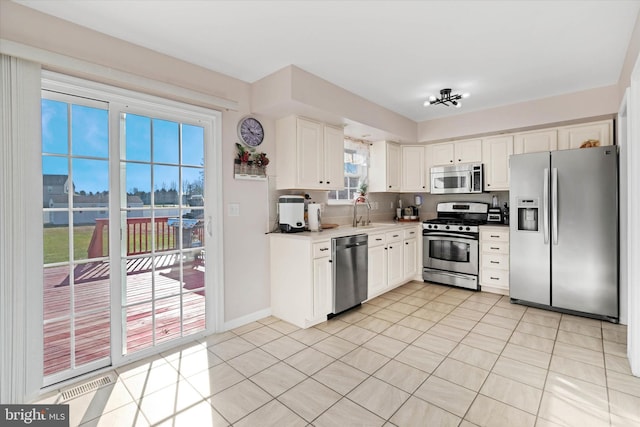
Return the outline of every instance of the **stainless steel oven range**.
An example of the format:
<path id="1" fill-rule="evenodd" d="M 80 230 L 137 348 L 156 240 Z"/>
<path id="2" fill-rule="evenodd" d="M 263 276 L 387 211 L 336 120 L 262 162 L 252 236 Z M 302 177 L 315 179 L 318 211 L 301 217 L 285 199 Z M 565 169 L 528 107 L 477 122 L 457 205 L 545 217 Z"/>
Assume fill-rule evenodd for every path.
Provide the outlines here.
<path id="1" fill-rule="evenodd" d="M 442 202 L 437 204 L 437 218 L 423 221 L 423 281 L 446 284 L 475 290 L 479 290 L 478 278 L 479 270 L 479 226 L 487 222 L 489 204 L 480 202 Z"/>

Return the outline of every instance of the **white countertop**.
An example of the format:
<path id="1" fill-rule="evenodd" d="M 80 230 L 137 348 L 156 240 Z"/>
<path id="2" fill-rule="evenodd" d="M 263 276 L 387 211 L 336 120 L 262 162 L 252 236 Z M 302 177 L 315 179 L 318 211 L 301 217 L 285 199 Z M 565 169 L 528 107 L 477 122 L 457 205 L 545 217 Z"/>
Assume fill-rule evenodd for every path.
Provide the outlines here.
<path id="1" fill-rule="evenodd" d="M 362 226 L 354 227 L 350 225 L 342 225 L 335 228 L 323 230 L 319 232 L 278 233 L 269 233 L 271 237 L 281 238 L 300 239 L 315 241 L 325 240 L 337 237 L 360 234 L 369 234 L 405 229 L 409 229 L 421 226 L 421 221 L 414 222 L 387 222 L 373 223 L 368 226 Z"/>

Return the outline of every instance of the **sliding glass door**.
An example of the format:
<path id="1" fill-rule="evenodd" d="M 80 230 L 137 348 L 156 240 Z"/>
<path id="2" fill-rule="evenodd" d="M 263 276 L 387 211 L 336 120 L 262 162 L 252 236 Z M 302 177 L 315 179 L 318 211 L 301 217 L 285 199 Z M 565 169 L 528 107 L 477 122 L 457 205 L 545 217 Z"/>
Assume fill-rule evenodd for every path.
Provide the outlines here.
<path id="1" fill-rule="evenodd" d="M 48 81 L 44 86 L 42 104 L 43 262 L 43 384 L 50 385 L 104 367 L 145 356 L 188 340 L 189 336 L 215 330 L 207 296 L 217 285 L 210 271 L 221 264 L 215 254 L 219 250 L 221 237 L 213 234 L 210 219 L 218 200 L 216 185 L 207 185 L 220 172 L 208 164 L 214 158 L 213 131 L 219 115 L 213 111 L 210 117 L 201 109 L 141 95 L 141 99 L 123 97 L 123 91 L 95 90 L 96 84 L 73 86 L 66 82 L 60 86 Z"/>

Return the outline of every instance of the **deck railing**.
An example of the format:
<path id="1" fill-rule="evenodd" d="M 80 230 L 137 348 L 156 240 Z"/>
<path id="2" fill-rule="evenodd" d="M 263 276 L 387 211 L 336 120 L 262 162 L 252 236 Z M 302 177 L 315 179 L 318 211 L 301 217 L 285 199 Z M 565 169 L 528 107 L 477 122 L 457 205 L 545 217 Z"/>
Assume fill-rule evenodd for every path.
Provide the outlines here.
<path id="1" fill-rule="evenodd" d="M 127 251 L 127 255 L 134 255 L 150 253 L 152 249 L 152 236 L 155 236 L 155 251 L 158 252 L 177 249 L 179 246 L 179 228 L 168 224 L 170 217 L 155 217 L 155 231 L 151 225 L 151 218 L 127 218 L 126 229 L 122 232 L 126 233 Z M 108 218 L 97 219 L 93 234 L 88 249 L 88 258 L 95 258 L 108 256 L 108 247 L 104 244 L 105 238 L 108 239 Z M 204 231 L 202 227 L 195 227 L 192 229 L 183 229 L 183 247 L 191 247 L 194 238 L 200 242 L 204 242 Z"/>

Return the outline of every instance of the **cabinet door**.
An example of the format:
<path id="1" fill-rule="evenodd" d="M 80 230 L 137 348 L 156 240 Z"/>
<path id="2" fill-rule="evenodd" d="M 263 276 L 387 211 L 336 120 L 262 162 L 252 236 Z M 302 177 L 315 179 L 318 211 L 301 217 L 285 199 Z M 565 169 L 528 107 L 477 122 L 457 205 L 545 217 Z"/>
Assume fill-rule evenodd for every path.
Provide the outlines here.
<path id="1" fill-rule="evenodd" d="M 387 143 L 387 181 L 388 191 L 400 191 L 401 183 L 401 150 L 398 144 Z"/>
<path id="2" fill-rule="evenodd" d="M 454 143 L 444 143 L 440 144 L 432 144 L 432 156 L 433 162 L 431 163 L 435 166 L 448 165 L 454 163 Z"/>
<path id="3" fill-rule="evenodd" d="M 297 121 L 297 185 L 301 188 L 315 189 L 322 188 L 324 171 L 323 168 L 324 149 L 323 126 L 322 124 L 298 118 Z"/>
<path id="4" fill-rule="evenodd" d="M 313 260 L 313 265 L 314 278 L 313 289 L 313 305 L 312 310 L 314 319 L 328 314 L 332 311 L 331 300 L 331 295 L 332 291 L 331 286 L 331 280 L 332 272 L 331 268 L 330 257 L 319 258 Z"/>
<path id="5" fill-rule="evenodd" d="M 380 245 L 382 246 L 369 247 L 368 252 L 368 297 L 370 298 L 385 291 L 387 287 L 387 250 L 385 245 Z"/>
<path id="6" fill-rule="evenodd" d="M 433 146 L 428 144 L 425 148 L 425 180 L 426 178 L 425 186 L 425 191 L 430 192 L 431 179 L 430 170 L 433 165 L 434 167 L 433 156 Z"/>
<path id="7" fill-rule="evenodd" d="M 518 154 L 549 151 L 553 151 L 558 149 L 557 136 L 557 131 L 555 129 L 544 131 L 514 135 L 514 154 Z"/>
<path id="8" fill-rule="evenodd" d="M 426 191 L 425 157 L 425 147 L 421 146 L 402 146 L 402 174 L 401 191 L 411 191 L 422 192 Z"/>
<path id="9" fill-rule="evenodd" d="M 490 138 L 482 140 L 483 154 L 483 162 L 485 165 L 484 178 L 485 176 L 485 189 L 488 191 L 509 190 L 509 157 L 513 152 L 513 136 L 504 136 L 502 137 Z"/>
<path id="10" fill-rule="evenodd" d="M 591 140 L 599 141 L 599 146 L 612 145 L 612 120 L 601 122 L 589 124 L 563 127 L 558 129 L 558 150 L 580 148 L 586 141 Z"/>
<path id="11" fill-rule="evenodd" d="M 344 130 L 328 126 L 324 126 L 324 176 L 323 183 L 326 189 L 340 189 L 344 188 Z"/>
<path id="12" fill-rule="evenodd" d="M 388 285 L 393 286 L 402 282 L 404 278 L 403 249 L 402 241 L 389 243 L 387 247 L 388 265 Z"/>
<path id="13" fill-rule="evenodd" d="M 403 279 L 409 279 L 413 277 L 417 274 L 417 239 L 411 239 L 409 240 L 405 240 L 403 246 L 404 272 Z"/>
<path id="14" fill-rule="evenodd" d="M 457 163 L 482 162 L 482 141 L 478 139 L 479 140 L 475 140 L 461 141 L 455 142 L 454 146 L 455 162 Z"/>

